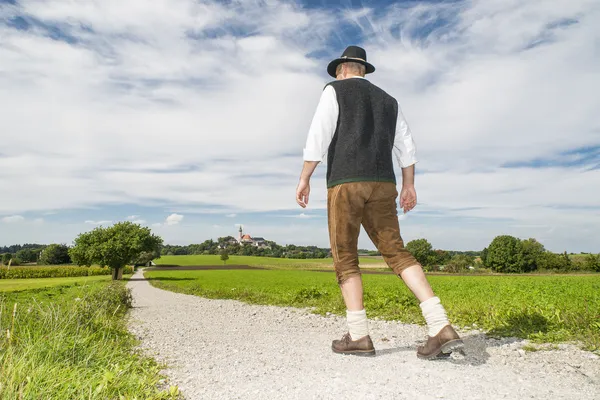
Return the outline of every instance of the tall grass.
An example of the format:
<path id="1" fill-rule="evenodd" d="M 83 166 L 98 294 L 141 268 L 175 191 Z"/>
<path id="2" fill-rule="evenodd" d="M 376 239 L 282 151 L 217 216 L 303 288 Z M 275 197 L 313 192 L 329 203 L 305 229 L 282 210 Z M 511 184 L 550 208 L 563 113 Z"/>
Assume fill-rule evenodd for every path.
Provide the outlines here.
<path id="1" fill-rule="evenodd" d="M 154 360 L 135 351 L 136 340 L 126 329 L 124 316 L 131 303 L 131 295 L 122 282 L 102 282 L 82 287 L 44 289 L 0 295 L 0 399 L 175 399 L 178 395 L 177 388 L 161 390 L 158 386 L 161 380 L 160 367 Z"/>

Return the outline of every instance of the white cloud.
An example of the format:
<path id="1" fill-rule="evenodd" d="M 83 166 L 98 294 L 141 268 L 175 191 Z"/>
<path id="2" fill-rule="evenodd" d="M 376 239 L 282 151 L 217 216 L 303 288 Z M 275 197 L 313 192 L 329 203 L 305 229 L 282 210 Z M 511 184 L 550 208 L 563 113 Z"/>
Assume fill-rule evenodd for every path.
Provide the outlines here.
<path id="1" fill-rule="evenodd" d="M 85 222 L 86 224 L 97 225 L 107 225 L 112 223 L 112 221 L 108 220 L 92 221 L 94 220 L 86 220 Z"/>
<path id="2" fill-rule="evenodd" d="M 141 216 L 138 215 L 131 215 L 127 217 L 127 220 L 135 220 Z"/>
<path id="3" fill-rule="evenodd" d="M 299 213 L 301 214 L 289 215 L 285 215 L 282 217 L 290 218 L 305 219 L 314 218 L 314 215 L 312 215 L 304 213 Z"/>
<path id="4" fill-rule="evenodd" d="M 36 225 L 41 225 L 45 223 L 43 222 L 45 222 L 43 218 L 37 218 L 33 220 L 33 223 Z"/>
<path id="5" fill-rule="evenodd" d="M 0 220 L 5 223 L 14 223 L 23 221 L 24 219 L 25 218 L 20 215 L 12 215 L 14 216 L 10 216 L 4 217 Z"/>
<path id="6" fill-rule="evenodd" d="M 154 223 L 153 222 L 152 227 L 160 227 L 163 225 L 160 223 Z"/>
<path id="7" fill-rule="evenodd" d="M 183 220 L 184 216 L 179 214 L 177 214 L 175 213 L 170 215 L 166 218 L 165 223 L 167 225 L 176 225 L 180 223 Z"/>
<path id="8" fill-rule="evenodd" d="M 306 132 L 324 82 L 326 61 L 316 61 L 305 55 L 327 49 L 325 43 L 335 38 L 347 44 L 336 13 L 298 7 L 286 2 L 235 2 L 235 7 L 208 1 L 105 2 L 30 1 L 0 8 L 0 102 L 5 130 L 19 132 L 2 138 L 11 155 L 0 154 L 0 175 L 13 190 L 3 194 L 0 211 L 4 216 L 115 204 L 161 205 L 181 212 L 209 210 L 231 218 L 250 211 L 296 211 L 295 190 Z M 419 173 L 416 182 L 419 202 L 408 229 L 423 221 L 419 211 L 439 212 L 449 215 L 522 225 L 550 225 L 557 228 L 545 238 L 556 246 L 599 247 L 599 238 L 581 233 L 562 239 L 560 232 L 584 232 L 600 222 L 589 207 L 598 207 L 596 187 L 600 187 L 600 168 L 501 169 L 503 163 L 550 156 L 581 146 L 598 144 L 600 97 L 600 61 L 595 40 L 600 33 L 597 1 L 538 1 L 492 0 L 483 2 L 397 4 L 376 13 L 366 7 L 341 14 L 364 32 L 369 59 L 378 69 L 369 79 L 397 97 L 418 142 Z M 18 31 L 1 22 L 24 13 L 49 25 L 55 24 L 81 42 L 77 46 L 46 37 L 42 28 Z M 456 247 L 478 236 L 456 235 L 466 227 L 418 226 L 424 236 L 453 238 Z M 322 165 L 312 184 L 310 211 L 327 206 Z M 479 237 L 497 234 L 506 226 L 489 223 Z M 521 235 L 537 235 L 536 227 L 518 228 Z M 235 31 L 253 31 L 251 37 L 237 37 Z M 449 27 L 437 22 L 436 17 L 454 23 Z M 425 36 L 423 26 L 437 26 Z M 285 132 L 286 142 L 274 140 Z M 326 233 L 313 239 L 325 241 Z"/>

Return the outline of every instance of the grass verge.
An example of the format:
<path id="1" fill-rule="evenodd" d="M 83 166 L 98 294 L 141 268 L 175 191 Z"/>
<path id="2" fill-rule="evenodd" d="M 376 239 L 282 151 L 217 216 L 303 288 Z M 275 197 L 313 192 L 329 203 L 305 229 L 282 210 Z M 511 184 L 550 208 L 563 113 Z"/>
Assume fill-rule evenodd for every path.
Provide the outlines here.
<path id="1" fill-rule="evenodd" d="M 526 338 L 535 343 L 578 341 L 586 350 L 600 351 L 600 275 L 580 276 L 428 276 L 429 280 L 435 292 L 441 299 L 453 324 L 463 328 L 476 328 L 484 330 L 491 336 Z M 240 270 L 236 271 L 149 271 L 145 273 L 153 285 L 168 290 L 211 298 L 236 299 L 250 303 L 313 308 L 314 312 L 322 314 L 329 312 L 345 316 L 345 307 L 333 274 L 320 272 L 263 270 L 255 271 Z M 424 324 L 424 320 L 417 300 L 398 277 L 391 275 L 368 275 L 363 275 L 365 304 L 369 317 L 413 323 Z"/>
<path id="2" fill-rule="evenodd" d="M 84 286 L 46 288 L 0 294 L 0 399 L 40 398 L 64 399 L 176 399 L 179 394 L 176 387 L 165 390 L 158 389 L 163 377 L 160 373 L 161 366 L 152 359 L 141 354 L 135 350 L 136 340 L 127 330 L 124 317 L 131 304 L 131 296 L 123 281 L 111 282 L 93 281 Z"/>

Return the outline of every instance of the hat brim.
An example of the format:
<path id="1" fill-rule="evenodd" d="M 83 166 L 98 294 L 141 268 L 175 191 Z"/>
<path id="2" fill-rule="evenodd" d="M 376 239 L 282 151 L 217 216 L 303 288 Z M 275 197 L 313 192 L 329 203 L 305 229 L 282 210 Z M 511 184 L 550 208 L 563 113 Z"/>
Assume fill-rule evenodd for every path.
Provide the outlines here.
<path id="1" fill-rule="evenodd" d="M 374 73 L 375 67 L 371 64 L 365 61 L 358 59 L 339 58 L 330 62 L 327 68 L 327 72 L 331 77 L 336 78 L 336 70 L 338 66 L 342 63 L 347 62 L 354 62 L 362 64 L 366 67 L 366 74 Z"/>

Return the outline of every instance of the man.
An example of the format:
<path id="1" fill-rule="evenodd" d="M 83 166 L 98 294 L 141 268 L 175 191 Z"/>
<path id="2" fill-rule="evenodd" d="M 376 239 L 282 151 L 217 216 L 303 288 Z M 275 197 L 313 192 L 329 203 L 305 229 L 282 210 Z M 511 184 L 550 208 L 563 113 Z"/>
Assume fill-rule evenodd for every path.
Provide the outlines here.
<path id="1" fill-rule="evenodd" d="M 325 86 L 310 127 L 304 153 L 304 164 L 296 194 L 298 204 L 305 209 L 309 201 L 310 179 L 319 162 L 327 161 L 327 202 L 329 235 L 336 276 L 346 307 L 348 331 L 341 339 L 332 341 L 332 350 L 337 353 L 361 355 L 376 355 L 370 336 L 363 301 L 362 279 L 358 263 L 357 247 L 361 224 L 382 255 L 387 264 L 405 283 L 418 299 L 428 328 L 428 341 L 417 349 L 417 357 L 430 359 L 449 354 L 453 349 L 462 346 L 462 341 L 448 321 L 445 310 L 431 288 L 419 263 L 405 248 L 400 234 L 396 201 L 398 195 L 393 164 L 393 154 L 402 170 L 402 187 L 400 195 L 400 206 L 406 213 L 415 207 L 414 169 L 416 149 L 410 131 L 396 100 L 384 91 L 367 80 L 364 75 L 375 71 L 374 65 L 368 64 L 365 49 L 350 45 L 339 59 L 332 60 L 327 69 L 329 75 L 337 79 Z"/>

